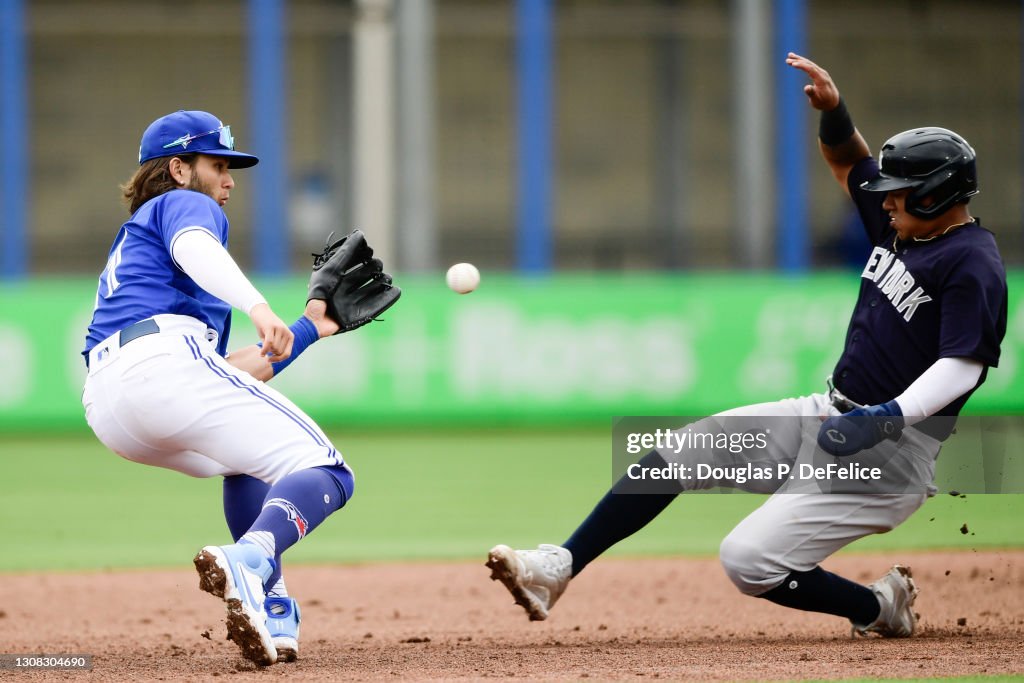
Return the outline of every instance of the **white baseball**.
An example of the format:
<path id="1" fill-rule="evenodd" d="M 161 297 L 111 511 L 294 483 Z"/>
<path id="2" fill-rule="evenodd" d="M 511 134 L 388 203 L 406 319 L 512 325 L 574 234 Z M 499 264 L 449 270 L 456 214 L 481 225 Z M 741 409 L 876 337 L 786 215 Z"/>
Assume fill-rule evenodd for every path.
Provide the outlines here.
<path id="1" fill-rule="evenodd" d="M 449 268 L 446 275 L 446 281 L 449 288 L 455 292 L 462 294 L 466 294 L 475 290 L 478 286 L 480 282 L 480 274 L 477 268 L 473 265 L 469 263 L 457 263 Z"/>

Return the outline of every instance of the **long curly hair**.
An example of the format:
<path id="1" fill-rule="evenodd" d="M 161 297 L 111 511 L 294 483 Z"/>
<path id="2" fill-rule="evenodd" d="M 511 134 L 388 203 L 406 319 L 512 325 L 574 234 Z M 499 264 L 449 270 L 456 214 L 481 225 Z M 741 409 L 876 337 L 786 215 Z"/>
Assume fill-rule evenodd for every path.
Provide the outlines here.
<path id="1" fill-rule="evenodd" d="M 180 187 L 170 174 L 169 169 L 170 160 L 176 157 L 161 157 L 144 162 L 125 183 L 119 186 L 122 194 L 122 200 L 128 208 L 129 214 L 134 214 L 137 209 L 150 199 Z M 198 156 L 197 153 L 174 155 L 189 166 L 193 166 Z"/>

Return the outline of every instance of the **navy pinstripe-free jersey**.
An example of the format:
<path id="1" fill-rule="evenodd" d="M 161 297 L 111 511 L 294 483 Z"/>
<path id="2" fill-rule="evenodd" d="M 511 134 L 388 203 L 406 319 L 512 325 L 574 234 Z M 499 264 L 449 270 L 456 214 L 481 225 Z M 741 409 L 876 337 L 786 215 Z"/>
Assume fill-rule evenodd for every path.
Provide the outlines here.
<path id="1" fill-rule="evenodd" d="M 228 220 L 220 206 L 206 194 L 188 190 L 174 190 L 153 198 L 142 205 L 120 229 L 111 247 L 106 266 L 99 278 L 94 314 L 87 335 L 83 356 L 97 343 L 131 324 L 158 314 L 174 314 L 192 316 L 218 332 L 218 353 L 225 356 L 230 328 L 230 305 L 202 289 L 172 261 L 171 249 L 174 239 L 188 228 L 198 227 L 207 230 L 226 247 L 228 239 Z"/>
<path id="2" fill-rule="evenodd" d="M 986 365 L 977 386 L 985 380 L 988 366 L 997 366 L 1007 323 L 1007 288 L 1005 270 L 993 234 L 980 226 L 980 219 L 929 240 L 900 242 L 882 205 L 886 194 L 861 190 L 860 183 L 876 176 L 879 168 L 874 158 L 865 158 L 852 169 L 848 181 L 850 192 L 874 247 L 861 274 L 860 292 L 847 332 L 844 350 L 833 372 L 835 385 L 852 400 L 864 404 L 880 404 L 895 398 L 941 357 L 972 358 Z M 945 416 L 956 416 L 973 390 L 936 413 Z"/>

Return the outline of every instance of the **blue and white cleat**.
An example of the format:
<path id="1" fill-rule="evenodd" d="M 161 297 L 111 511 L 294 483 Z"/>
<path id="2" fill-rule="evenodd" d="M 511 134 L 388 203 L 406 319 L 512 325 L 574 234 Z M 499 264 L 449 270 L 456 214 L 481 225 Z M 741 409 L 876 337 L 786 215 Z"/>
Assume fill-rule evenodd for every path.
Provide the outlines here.
<path id="1" fill-rule="evenodd" d="M 273 563 L 251 544 L 235 544 L 224 546 L 205 546 L 193 560 L 200 578 L 200 589 L 224 600 L 227 604 L 227 614 L 226 623 L 229 636 L 240 649 L 243 656 L 261 666 L 267 666 L 276 663 L 278 654 L 268 627 L 264 603 L 265 599 L 264 582 L 268 580 L 274 569 Z"/>
<path id="2" fill-rule="evenodd" d="M 289 597 L 268 597 L 265 602 L 265 609 L 267 616 L 267 626 L 278 654 L 278 662 L 292 662 L 297 659 L 299 631 L 299 626 L 301 619 L 301 613 L 297 601 Z"/>

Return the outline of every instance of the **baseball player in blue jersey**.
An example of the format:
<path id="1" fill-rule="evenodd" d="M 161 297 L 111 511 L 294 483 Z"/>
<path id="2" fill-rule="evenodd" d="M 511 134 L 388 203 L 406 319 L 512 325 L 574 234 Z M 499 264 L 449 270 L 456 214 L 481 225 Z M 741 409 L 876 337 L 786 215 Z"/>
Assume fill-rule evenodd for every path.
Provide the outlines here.
<path id="1" fill-rule="evenodd" d="M 919 472 L 926 486 L 867 494 L 859 491 L 789 493 L 785 479 L 774 480 L 770 498 L 729 533 L 720 546 L 720 559 L 727 575 L 741 592 L 793 608 L 848 618 L 854 633 L 896 637 L 911 637 L 918 621 L 912 606 L 919 591 L 908 568 L 898 565 L 867 587 L 825 570 L 820 564 L 841 548 L 861 537 L 890 530 L 904 521 L 933 493 L 934 461 L 961 408 L 998 360 L 1007 317 L 1007 289 L 1004 268 L 993 236 L 969 211 L 968 202 L 978 191 L 974 151 L 960 135 L 939 127 L 918 128 L 894 135 L 882 147 L 879 160 L 873 159 L 828 73 L 806 58 L 791 53 L 786 62 L 810 77 L 805 92 L 812 107 L 820 111 L 819 144 L 826 163 L 859 212 L 874 247 L 861 274 L 860 291 L 828 390 L 797 398 L 739 408 L 695 423 L 697 427 L 735 417 L 762 435 L 766 424 L 777 426 L 765 448 L 732 450 L 693 447 L 679 454 L 667 449 L 650 451 L 639 463 L 658 468 L 699 463 L 788 465 L 808 461 L 840 463 L 869 452 L 885 463 Z M 724 478 L 708 481 L 679 477 L 671 492 L 628 495 L 610 491 L 562 546 L 544 544 L 533 550 L 514 550 L 502 544 L 492 548 L 486 564 L 533 620 L 544 620 L 573 577 L 609 547 L 644 527 L 681 493 L 701 487 L 726 486 L 762 492 L 766 482 Z"/>
<path id="2" fill-rule="evenodd" d="M 227 252 L 229 225 L 223 209 L 234 186 L 232 171 L 257 164 L 257 157 L 235 150 L 230 128 L 206 111 L 178 111 L 154 121 L 142 135 L 138 169 L 122 189 L 131 216 L 117 233 L 98 283 L 95 306 L 83 353 L 89 370 L 82 399 L 88 424 L 105 445 L 126 459 L 199 477 L 223 476 L 224 513 L 235 544 L 204 547 L 194 559 L 202 589 L 226 601 L 228 632 L 245 657 L 263 666 L 298 656 L 299 606 L 288 594 L 282 574 L 281 554 L 352 498 L 353 473 L 324 432 L 296 405 L 264 382 L 282 371 L 314 341 L 340 331 L 323 297 L 308 301 L 304 315 L 290 326 L 281 321 Z M 227 354 L 232 307 L 249 315 L 261 342 Z M 390 279 L 369 261 L 370 281 L 390 291 Z"/>

